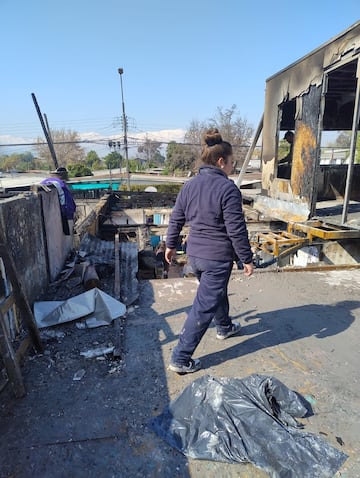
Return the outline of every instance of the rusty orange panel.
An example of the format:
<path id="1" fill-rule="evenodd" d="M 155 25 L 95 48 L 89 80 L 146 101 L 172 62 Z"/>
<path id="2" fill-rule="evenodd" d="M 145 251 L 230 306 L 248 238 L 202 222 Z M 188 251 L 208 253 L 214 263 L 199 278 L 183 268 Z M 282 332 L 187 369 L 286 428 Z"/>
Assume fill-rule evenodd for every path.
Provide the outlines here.
<path id="1" fill-rule="evenodd" d="M 312 177 L 309 177 L 309 173 L 313 171 L 314 156 L 316 149 L 316 138 L 310 126 L 303 123 L 299 124 L 296 132 L 296 136 L 293 153 L 293 164 L 292 169 L 291 182 L 293 193 L 297 196 L 302 196 L 303 190 L 303 184 L 307 179 L 312 182 L 314 181 Z"/>
<path id="2" fill-rule="evenodd" d="M 289 194 L 290 191 L 289 190 L 291 189 L 288 181 L 286 180 L 282 180 L 277 178 L 276 183 L 277 188 L 278 192 L 285 193 Z"/>

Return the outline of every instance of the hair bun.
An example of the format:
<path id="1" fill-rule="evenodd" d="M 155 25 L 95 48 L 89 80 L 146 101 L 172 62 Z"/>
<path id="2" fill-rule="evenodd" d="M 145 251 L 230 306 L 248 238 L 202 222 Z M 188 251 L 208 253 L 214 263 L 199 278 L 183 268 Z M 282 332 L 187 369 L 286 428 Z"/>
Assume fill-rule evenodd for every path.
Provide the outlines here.
<path id="1" fill-rule="evenodd" d="M 222 138 L 217 128 L 213 128 L 208 130 L 204 133 L 203 139 L 205 144 L 210 147 L 222 143 Z"/>

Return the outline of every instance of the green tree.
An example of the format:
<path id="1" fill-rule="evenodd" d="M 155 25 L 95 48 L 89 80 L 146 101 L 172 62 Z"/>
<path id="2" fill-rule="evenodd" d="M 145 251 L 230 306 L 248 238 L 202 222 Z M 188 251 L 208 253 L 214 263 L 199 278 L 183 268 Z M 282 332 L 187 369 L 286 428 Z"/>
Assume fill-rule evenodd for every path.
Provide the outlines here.
<path id="1" fill-rule="evenodd" d="M 105 165 L 101 159 L 98 159 L 100 160 L 94 162 L 92 168 L 92 170 L 101 170 L 105 169 L 106 166 Z"/>
<path id="2" fill-rule="evenodd" d="M 0 160 L 0 169 L 5 171 L 9 171 L 12 169 L 14 169 L 17 161 L 15 157 L 8 155 L 3 155 Z"/>
<path id="3" fill-rule="evenodd" d="M 107 168 L 110 169 L 116 169 L 121 167 L 122 159 L 123 159 L 120 153 L 113 151 L 103 158 Z"/>
<path id="4" fill-rule="evenodd" d="M 13 170 L 17 170 L 23 172 L 33 168 L 34 166 L 34 155 L 30 152 L 23 153 L 13 153 L 10 155 L 4 155 L 0 157 L 0 169 L 7 171 Z"/>
<path id="5" fill-rule="evenodd" d="M 62 130 L 51 130 L 51 134 L 57 159 L 60 166 L 66 166 L 70 164 L 83 161 L 85 158 L 85 152 L 79 143 L 81 139 L 78 132 L 71 130 L 60 129 Z M 36 149 L 38 158 L 50 164 L 53 164 L 50 152 L 47 144 L 37 144 Z M 42 138 L 37 138 L 37 143 L 42 143 L 46 140 Z"/>
<path id="6" fill-rule="evenodd" d="M 161 166 L 164 164 L 165 160 L 165 156 L 160 153 L 160 151 L 156 151 L 151 161 L 156 166 Z"/>
<path id="7" fill-rule="evenodd" d="M 70 177 L 92 176 L 93 174 L 90 168 L 83 163 L 76 163 L 74 164 L 70 164 L 67 166 L 69 173 Z"/>
<path id="8" fill-rule="evenodd" d="M 93 168 L 94 164 L 100 162 L 100 159 L 96 151 L 92 150 L 86 154 L 85 161 L 85 163 L 88 167 Z"/>
<path id="9" fill-rule="evenodd" d="M 289 153 L 290 149 L 290 145 L 286 140 L 282 139 L 279 141 L 278 154 L 278 160 L 280 160 L 286 157 Z"/>
<path id="10" fill-rule="evenodd" d="M 145 168 L 141 159 L 139 158 L 134 158 L 129 160 L 129 172 L 133 173 L 135 172 L 144 171 L 145 169 Z"/>

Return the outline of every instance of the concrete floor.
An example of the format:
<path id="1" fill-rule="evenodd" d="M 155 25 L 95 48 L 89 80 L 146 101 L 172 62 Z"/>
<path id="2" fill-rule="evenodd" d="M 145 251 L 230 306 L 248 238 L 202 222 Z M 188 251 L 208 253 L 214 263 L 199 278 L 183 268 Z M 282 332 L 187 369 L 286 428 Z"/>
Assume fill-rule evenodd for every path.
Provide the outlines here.
<path id="1" fill-rule="evenodd" d="M 315 415 L 303 421 L 306 431 L 320 434 L 334 446 L 343 450 L 350 457 L 336 476 L 351 478 L 360 477 L 360 388 L 359 377 L 360 297 L 359 293 L 360 271 L 341 271 L 322 273 L 257 273 L 249 280 L 236 270 L 232 276 L 229 289 L 232 316 L 240 321 L 243 327 L 241 335 L 222 342 L 215 340 L 215 328 L 209 329 L 195 353 L 202 361 L 204 369 L 192 375 L 180 376 L 167 370 L 167 364 L 197 287 L 196 279 L 175 278 L 141 283 L 141 300 L 138 308 L 130 309 L 124 328 L 125 335 L 124 352 L 120 360 L 83 359 L 78 353 L 88 347 L 113 343 L 116 327 L 87 330 L 78 330 L 73 323 L 60 328 L 66 337 L 47 341 L 45 354 L 27 361 L 24 372 L 28 394 L 24 399 L 13 400 L 9 386 L 0 396 L 0 477 L 106 477 L 125 477 L 260 478 L 268 475 L 250 465 L 232 465 L 187 459 L 159 439 L 147 426 L 148 420 L 156 415 L 190 383 L 199 375 L 208 374 L 218 377 L 243 377 L 253 373 L 273 375 L 311 400 Z M 82 368 L 87 372 L 81 381 L 73 381 L 73 374 Z"/>

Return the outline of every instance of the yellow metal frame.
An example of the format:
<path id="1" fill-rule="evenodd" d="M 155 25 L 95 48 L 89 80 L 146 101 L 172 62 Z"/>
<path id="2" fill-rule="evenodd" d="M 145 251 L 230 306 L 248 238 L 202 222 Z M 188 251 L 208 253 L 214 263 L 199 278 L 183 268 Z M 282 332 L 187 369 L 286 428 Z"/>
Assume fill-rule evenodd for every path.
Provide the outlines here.
<path id="1" fill-rule="evenodd" d="M 312 243 L 313 239 L 319 239 L 325 241 L 331 240 L 352 239 L 360 239 L 360 230 L 324 223 L 318 220 L 311 220 L 304 223 L 289 223 L 286 231 L 276 231 L 260 232 L 255 235 L 255 240 L 251 241 L 251 245 L 256 252 L 260 250 L 277 258 L 283 257 L 295 252 L 299 249 L 307 245 Z"/>
<path id="2" fill-rule="evenodd" d="M 259 249 L 278 258 L 280 254 L 284 252 L 289 253 L 290 249 L 295 252 L 298 248 L 302 246 L 308 242 L 307 239 L 285 231 L 271 231 L 265 232 L 257 233 L 256 237 L 256 241 L 252 241 L 252 244 L 255 249 Z"/>
<path id="3" fill-rule="evenodd" d="M 334 240 L 349 239 L 360 238 L 360 230 L 353 229 L 342 226 L 324 223 L 318 220 L 313 221 L 308 221 L 305 223 L 288 223 L 288 233 L 300 232 L 304 233 L 311 242 L 313 238 L 319 238 L 325 240 Z"/>

